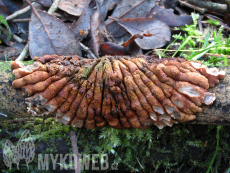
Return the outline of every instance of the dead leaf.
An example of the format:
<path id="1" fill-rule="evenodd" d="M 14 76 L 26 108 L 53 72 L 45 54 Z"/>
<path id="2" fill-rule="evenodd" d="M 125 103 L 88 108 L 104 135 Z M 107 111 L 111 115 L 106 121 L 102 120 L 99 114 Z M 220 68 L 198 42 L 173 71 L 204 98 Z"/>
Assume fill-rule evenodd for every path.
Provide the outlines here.
<path id="1" fill-rule="evenodd" d="M 117 21 L 119 25 L 120 25 L 127 30 L 130 34 L 134 35 L 141 32 L 145 32 L 148 31 L 148 32 L 153 35 L 150 37 L 145 37 L 142 39 L 137 38 L 135 41 L 139 47 L 140 46 L 143 49 L 153 49 L 158 48 L 163 46 L 170 40 L 171 36 L 171 32 L 169 26 L 163 22 L 160 21 L 155 19 L 145 18 L 141 18 L 121 19 L 116 19 L 112 18 Z"/>
<path id="2" fill-rule="evenodd" d="M 76 16 L 80 16 L 82 13 L 87 4 L 87 0 L 61 0 L 59 4 L 58 3 L 58 8 L 59 8 L 64 11 L 68 13 L 69 14 Z"/>
<path id="3" fill-rule="evenodd" d="M 101 45 L 101 49 L 100 47 L 101 52 L 101 56 L 109 55 L 113 56 L 118 55 L 129 55 L 129 54 L 126 49 L 126 48 L 122 46 L 115 43 L 110 42 L 106 42 L 102 44 Z"/>
<path id="4" fill-rule="evenodd" d="M 103 27 L 105 27 L 105 24 L 103 20 L 99 9 L 98 9 L 99 7 L 95 10 L 93 14 L 90 18 L 90 22 L 91 36 L 91 44 L 90 48 L 94 53 L 95 55 L 99 57 L 99 49 L 101 44 L 104 43 L 104 31 Z"/>
<path id="5" fill-rule="evenodd" d="M 143 39 L 145 35 L 147 37 L 149 37 L 153 35 L 147 31 L 144 31 L 144 33 L 139 33 L 132 35 L 133 36 L 128 39 L 130 40 L 128 40 L 124 43 L 123 44 L 124 47 L 126 47 L 130 44 L 136 39 L 138 38 Z"/>
<path id="6" fill-rule="evenodd" d="M 36 3 L 37 3 L 47 8 L 48 8 L 52 5 L 53 1 L 54 0 L 37 0 Z"/>
<path id="7" fill-rule="evenodd" d="M 143 55 L 142 49 L 139 47 L 135 41 L 131 42 L 126 48 L 126 49 L 130 54 L 130 55 L 135 57 L 139 55 Z"/>
<path id="8" fill-rule="evenodd" d="M 3 3 L 4 2 L 0 1 L 0 15 L 4 15 L 3 16 L 5 19 L 10 13 L 7 8 Z"/>
<path id="9" fill-rule="evenodd" d="M 86 0 L 87 2 L 87 4 L 84 10 L 81 15 L 77 21 L 73 22 L 72 27 L 72 29 L 77 36 L 77 38 L 81 41 L 87 34 L 85 33 L 89 33 L 90 27 L 90 17 L 93 13 L 94 11 L 93 7 L 94 8 L 96 4 L 96 1 L 94 0 Z"/>
<path id="10" fill-rule="evenodd" d="M 176 6 L 177 8 L 178 2 L 180 0 L 161 0 L 160 5 L 164 6 L 166 9 L 174 9 Z"/>
<path id="11" fill-rule="evenodd" d="M 125 0 L 123 0 L 119 3 L 118 3 L 111 16 L 111 17 L 116 18 L 122 19 L 125 18 L 139 18 L 146 17 L 146 16 L 151 10 L 155 5 L 158 0 L 135 0 L 131 1 Z M 107 30 L 110 33 L 115 37 L 118 37 L 124 35 L 126 31 L 123 28 L 116 24 L 116 22 L 115 22 L 110 19 L 109 19 L 105 21 Z"/>
<path id="12" fill-rule="evenodd" d="M 180 26 L 184 26 L 185 24 L 189 25 L 193 24 L 193 21 L 191 16 L 189 15 L 185 15 L 179 16 L 174 14 L 174 10 L 172 9 L 165 9 L 159 6 L 155 6 L 150 12 L 147 16 L 147 18 L 157 19 L 164 22 L 170 26 L 173 27 Z"/>
<path id="13" fill-rule="evenodd" d="M 33 58 L 36 56 L 50 55 L 54 54 L 63 55 L 76 54 L 80 56 L 81 56 L 81 53 L 79 43 L 75 35 L 71 29 L 64 23 L 60 20 L 44 12 L 38 11 L 38 13 L 46 27 L 51 38 L 51 40 L 48 36 L 41 22 L 38 18 L 34 13 L 32 13 L 31 20 L 29 24 L 29 50 L 31 58 Z"/>
<path id="14" fill-rule="evenodd" d="M 97 2 L 98 2 L 101 13 L 103 19 L 104 21 L 107 16 L 108 11 L 112 10 L 121 0 L 97 0 Z"/>

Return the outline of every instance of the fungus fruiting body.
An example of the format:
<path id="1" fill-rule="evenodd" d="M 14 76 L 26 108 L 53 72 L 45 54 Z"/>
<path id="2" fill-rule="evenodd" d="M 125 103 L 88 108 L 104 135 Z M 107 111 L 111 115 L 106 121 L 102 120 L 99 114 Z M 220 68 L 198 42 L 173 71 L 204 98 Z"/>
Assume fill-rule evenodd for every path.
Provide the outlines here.
<path id="1" fill-rule="evenodd" d="M 215 68 L 209 68 L 200 62 L 193 62 L 183 59 L 169 58 L 160 60 L 147 56 L 139 56 L 134 58 L 123 56 L 105 56 L 97 60 L 85 59 L 75 55 L 71 56 L 45 55 L 46 56 L 34 58 L 34 64 L 26 66 L 19 62 L 12 62 L 13 74 L 15 75 L 15 79 L 12 84 L 14 88 L 22 88 L 28 96 L 26 99 L 27 109 L 34 116 L 41 116 L 50 114 L 54 114 L 54 119 L 66 125 L 70 124 L 75 127 L 92 129 L 96 127 L 103 127 L 107 125 L 118 129 L 129 128 L 147 128 L 154 124 L 160 129 L 166 126 L 171 126 L 175 123 L 190 121 L 196 118 L 195 113 L 202 112 L 201 104 L 211 105 L 215 99 L 215 94 L 207 92 L 207 88 L 215 86 L 225 76 L 225 72 L 219 70 Z"/>

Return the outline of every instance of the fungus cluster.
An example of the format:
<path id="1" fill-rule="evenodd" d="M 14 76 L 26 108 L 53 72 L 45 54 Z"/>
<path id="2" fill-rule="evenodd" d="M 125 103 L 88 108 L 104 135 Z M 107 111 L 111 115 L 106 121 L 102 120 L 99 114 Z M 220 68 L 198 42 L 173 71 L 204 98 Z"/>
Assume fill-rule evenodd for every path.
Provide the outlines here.
<path id="1" fill-rule="evenodd" d="M 219 83 L 219 79 L 223 79 L 226 73 L 215 68 L 208 68 L 200 62 L 194 62 L 183 59 L 170 58 L 164 59 L 157 59 L 147 56 L 139 56 L 134 58 L 123 56 L 105 56 L 97 60 L 91 59 L 84 59 L 76 55 L 71 56 L 46 55 L 34 58 L 35 62 L 31 65 L 24 66 L 19 62 L 16 61 L 12 62 L 13 74 L 15 75 L 15 79 L 12 84 L 14 88 L 22 88 L 28 96 L 26 101 L 28 112 L 35 116 L 41 116 L 50 114 L 54 114 L 56 120 L 66 125 L 70 124 L 75 127 L 84 127 L 91 129 L 108 125 L 117 129 L 130 128 L 147 128 L 152 125 L 155 125 L 161 129 L 166 126 L 171 126 L 175 123 L 194 120 L 196 117 L 193 113 L 202 112 L 201 104 L 211 105 L 215 99 L 215 94 L 207 92 L 207 89 Z"/>

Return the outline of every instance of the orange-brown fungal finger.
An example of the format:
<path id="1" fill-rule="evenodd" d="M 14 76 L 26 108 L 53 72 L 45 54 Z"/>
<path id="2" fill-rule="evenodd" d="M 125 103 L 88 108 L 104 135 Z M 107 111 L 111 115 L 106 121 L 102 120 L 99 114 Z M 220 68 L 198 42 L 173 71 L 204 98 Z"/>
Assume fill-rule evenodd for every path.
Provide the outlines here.
<path id="1" fill-rule="evenodd" d="M 24 66 L 24 64 L 20 61 L 13 61 L 11 64 L 11 68 L 14 69 L 23 68 Z"/>
<path id="2" fill-rule="evenodd" d="M 26 94 L 28 94 L 28 96 L 30 96 L 39 92 L 43 91 L 52 83 L 56 81 L 62 79 L 58 76 L 52 76 L 50 77 L 44 81 L 39 82 L 34 84 L 28 84 L 25 86 L 23 86 L 23 88 Z"/>
<path id="3" fill-rule="evenodd" d="M 132 62 L 128 60 L 123 59 L 125 58 L 120 58 L 120 60 L 124 65 L 128 67 L 128 68 L 131 73 L 132 74 L 138 70 L 139 70 L 135 63 Z"/>
<path id="4" fill-rule="evenodd" d="M 93 96 L 94 87 L 94 83 L 91 88 L 89 88 L 91 89 L 87 91 L 82 100 L 76 112 L 76 115 L 77 119 L 82 120 L 83 120 L 83 123 L 82 123 L 84 126 L 84 121 L 87 117 L 87 114 L 88 106 L 90 103 Z"/>
<path id="5" fill-rule="evenodd" d="M 184 73 L 180 72 L 178 68 L 175 66 L 166 66 L 162 68 L 166 75 L 178 81 L 184 81 L 189 82 L 196 85 L 200 86 L 206 89 L 210 88 L 209 87 L 209 84 L 208 79 L 204 76 L 197 72 L 188 72 Z"/>
<path id="6" fill-rule="evenodd" d="M 97 70 L 98 70 L 97 73 L 95 84 L 94 95 L 93 100 L 94 104 L 95 118 L 97 127 L 101 127 L 107 124 L 106 123 L 106 122 L 101 115 L 101 108 L 102 100 L 103 84 L 103 72 L 104 70 L 102 65 L 101 63 L 101 67 L 100 65 Z"/>
<path id="7" fill-rule="evenodd" d="M 179 118 L 179 122 L 184 122 L 191 121 L 197 118 L 196 117 L 196 116 L 192 114 L 187 114 L 180 112 L 181 118 L 180 120 Z"/>
<path id="8" fill-rule="evenodd" d="M 125 100 L 122 95 L 122 94 L 118 93 L 120 94 L 116 94 L 115 97 L 116 101 L 118 105 L 118 110 L 122 111 L 122 114 L 123 112 L 126 118 L 127 116 L 128 122 L 129 120 L 130 125 L 125 121 L 125 119 L 120 119 L 122 123 L 123 126 L 129 128 L 130 126 L 131 125 L 134 128 L 139 128 L 141 125 L 137 117 L 136 113 L 129 108 L 126 103 L 128 101 L 130 100 L 126 100 L 126 102 L 125 101 Z"/>
<path id="9" fill-rule="evenodd" d="M 69 84 L 67 85 L 59 92 L 57 96 L 52 99 L 45 104 L 41 106 L 37 107 L 41 110 L 42 110 L 42 116 L 44 115 L 48 115 L 50 113 L 55 112 L 58 107 L 59 106 L 63 103 L 64 103 L 66 99 L 67 99 L 69 94 L 71 90 L 74 85 L 75 84 Z"/>
<path id="10" fill-rule="evenodd" d="M 36 115 L 40 113 L 38 107 L 45 104 L 48 101 L 55 97 L 59 92 L 67 83 L 69 80 L 69 78 L 63 78 L 55 82 L 48 86 L 45 90 L 41 92 L 36 94 L 33 96 L 26 98 L 26 102 L 28 106 L 28 108 L 27 106 L 28 112 L 30 112 L 34 115 Z"/>
<path id="11" fill-rule="evenodd" d="M 147 78 L 144 78 L 144 74 L 140 71 L 139 70 L 133 73 L 133 77 L 135 82 L 138 86 L 148 102 L 151 106 L 154 111 L 160 114 L 164 114 L 165 113 L 163 107 L 160 103 L 154 96 L 149 88 L 145 84 L 141 77 L 141 76 L 145 79 Z M 157 117 L 156 115 L 156 120 L 154 121 L 157 121 Z M 161 90 L 162 94 L 164 93 Z M 147 82 L 151 82 L 150 80 Z M 152 119 L 154 118 L 152 117 L 151 117 Z M 145 81 L 146 83 L 146 80 Z"/>
<path id="12" fill-rule="evenodd" d="M 102 114 L 103 118 L 107 120 L 108 124 L 112 127 L 119 129 L 122 129 L 122 127 L 119 121 L 119 119 L 113 116 L 112 115 L 111 109 L 112 105 L 111 106 L 112 95 L 108 92 L 110 91 L 106 90 L 104 92 L 104 96 L 102 106 Z"/>
<path id="13" fill-rule="evenodd" d="M 178 122 L 174 120 L 171 118 L 172 117 L 166 114 L 162 114 L 164 115 L 160 115 L 158 116 L 159 122 L 162 122 L 166 125 L 170 127 L 172 127 L 173 124 Z"/>
<path id="14" fill-rule="evenodd" d="M 14 70 L 13 71 L 14 76 L 15 74 L 15 79 L 18 79 L 32 73 L 36 71 L 47 71 L 47 70 L 46 66 L 39 62 L 35 62 L 31 65 L 28 65 L 22 68 L 18 68 Z"/>
<path id="15" fill-rule="evenodd" d="M 28 84 L 33 84 L 38 82 L 43 81 L 50 77 L 49 73 L 48 73 L 44 71 L 37 71 L 33 73 L 23 77 L 19 79 L 14 80 L 12 84 L 13 87 L 16 88 L 20 88 Z"/>
<path id="16" fill-rule="evenodd" d="M 75 118 L 71 121 L 70 125 L 74 127 L 81 128 L 84 126 L 84 120 L 80 119 L 76 117 L 73 117 Z"/>
<path id="17" fill-rule="evenodd" d="M 219 79 L 223 79 L 226 74 L 227 73 L 223 71 L 219 71 L 216 67 L 212 68 L 208 68 L 207 66 L 202 64 L 203 63 L 195 62 L 190 62 L 191 65 L 203 75 L 208 79 L 210 87 L 214 87 L 215 85 L 219 83 Z"/>
<path id="18" fill-rule="evenodd" d="M 120 120 L 123 127 L 126 128 L 131 128 L 132 127 L 129 121 L 125 115 L 123 114 L 121 110 L 118 111 Z"/>
<path id="19" fill-rule="evenodd" d="M 161 88 L 154 84 L 144 73 L 140 72 L 139 74 L 140 74 L 142 80 L 145 84 L 150 90 L 154 96 L 155 96 L 157 100 L 161 102 L 165 97 L 164 93 Z M 158 114 L 162 114 L 165 112 L 160 109 L 157 111 L 156 112 L 160 113 Z"/>
<path id="20" fill-rule="evenodd" d="M 46 63 L 45 62 L 53 60 L 57 58 L 57 57 L 61 57 L 57 55 L 45 55 L 41 57 L 34 57 L 34 61 L 38 61 L 42 63 Z"/>
<path id="21" fill-rule="evenodd" d="M 97 72 L 96 67 L 90 75 L 88 79 L 87 80 L 87 89 L 90 89 L 92 85 L 93 84 L 94 84 L 96 78 Z"/>
<path id="22" fill-rule="evenodd" d="M 161 82 L 154 73 L 148 70 L 149 69 L 144 69 L 144 72 L 147 77 L 157 86 L 161 88 L 161 89 L 164 93 L 166 97 L 170 97 L 172 93 L 173 89 L 173 87 Z"/>
<path id="23" fill-rule="evenodd" d="M 167 76 L 163 70 L 166 66 L 165 65 L 160 63 L 154 70 L 153 72 L 154 72 L 160 81 L 171 86 L 174 86 L 175 82 L 176 81 L 171 78 Z"/>
<path id="24" fill-rule="evenodd" d="M 112 58 L 111 58 L 113 69 L 113 75 L 111 76 L 113 81 L 115 81 L 115 85 L 116 85 L 120 84 L 123 80 L 123 76 L 121 72 L 119 64 L 121 62 L 119 60 L 115 60 Z"/>
<path id="25" fill-rule="evenodd" d="M 82 100 L 82 99 L 86 92 L 87 82 L 87 80 L 85 80 L 78 91 L 76 98 L 74 100 L 71 105 L 69 110 L 70 110 L 71 113 L 75 114 Z"/>
<path id="26" fill-rule="evenodd" d="M 95 118 L 94 120 L 95 114 L 93 107 L 93 102 L 91 102 L 88 107 L 87 113 L 88 111 L 87 117 L 85 121 L 85 127 L 88 129 L 94 129 L 96 127 L 95 122 Z"/>
<path id="27" fill-rule="evenodd" d="M 170 99 L 171 99 L 172 103 L 181 111 L 187 114 L 190 114 L 198 112 L 202 112 L 202 108 L 201 108 L 197 106 L 190 100 L 183 95 L 174 90 L 172 95 Z"/>
<path id="28" fill-rule="evenodd" d="M 174 119 L 179 120 L 181 119 L 181 115 L 179 109 L 171 102 L 169 98 L 165 98 L 162 103 L 163 107 L 164 106 L 166 113 L 172 117 Z"/>
<path id="29" fill-rule="evenodd" d="M 177 121 L 184 122 L 193 120 L 197 117 L 195 115 L 191 114 L 186 114 L 182 112 L 167 98 L 166 101 L 165 99 L 163 104 L 168 115 L 169 115 L 174 119 L 179 120 Z"/>
<path id="30" fill-rule="evenodd" d="M 207 105 L 211 105 L 215 99 L 215 95 L 214 93 L 210 93 L 208 92 L 204 89 L 198 86 L 196 86 L 187 82 L 176 82 L 175 89 L 180 93 L 184 95 L 194 102 L 197 106 L 201 106 L 202 102 L 203 103 Z"/>
<path id="31" fill-rule="evenodd" d="M 68 111 L 72 103 L 76 97 L 78 92 L 78 87 L 73 87 L 66 101 L 57 109 L 56 113 L 56 117 L 59 118 L 65 113 Z"/>
<path id="32" fill-rule="evenodd" d="M 141 124 L 146 125 L 148 125 L 152 123 L 152 121 L 149 116 L 148 112 L 151 113 L 152 116 L 154 116 L 154 112 L 153 110 L 146 100 L 144 96 L 139 89 L 135 83 L 133 78 L 130 72 L 129 72 L 124 64 L 120 63 L 120 67 L 123 75 L 124 75 L 124 82 L 126 89 L 127 95 L 131 102 L 131 106 L 136 112 L 141 123 Z"/>

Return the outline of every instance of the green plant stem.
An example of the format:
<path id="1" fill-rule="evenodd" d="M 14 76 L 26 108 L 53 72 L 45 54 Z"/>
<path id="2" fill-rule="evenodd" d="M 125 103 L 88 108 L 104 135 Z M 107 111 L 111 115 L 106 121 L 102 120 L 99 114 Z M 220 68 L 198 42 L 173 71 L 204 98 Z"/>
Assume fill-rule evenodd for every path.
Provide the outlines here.
<path id="1" fill-rule="evenodd" d="M 208 169 L 206 173 L 209 173 L 215 160 L 217 153 L 219 149 L 219 138 L 220 140 L 219 132 L 220 127 L 219 129 L 218 127 L 220 126 L 217 126 L 217 143 L 216 149 L 213 157 L 209 165 Z"/>

